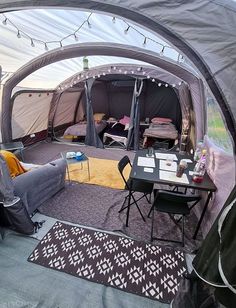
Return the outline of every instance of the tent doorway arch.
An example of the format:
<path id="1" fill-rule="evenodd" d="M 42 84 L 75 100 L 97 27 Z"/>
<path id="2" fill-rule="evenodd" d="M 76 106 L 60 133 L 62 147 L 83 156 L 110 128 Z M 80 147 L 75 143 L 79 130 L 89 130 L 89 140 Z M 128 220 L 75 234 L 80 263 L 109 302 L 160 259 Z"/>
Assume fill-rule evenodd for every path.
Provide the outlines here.
<path id="1" fill-rule="evenodd" d="M 12 107 L 10 103 L 11 95 L 13 88 L 22 80 L 30 74 L 42 67 L 64 59 L 78 57 L 86 55 L 88 56 L 93 55 L 110 55 L 135 59 L 151 64 L 169 72 L 189 84 L 190 89 L 193 88 L 193 92 L 199 92 L 199 97 L 193 97 L 193 103 L 196 113 L 196 126 L 199 128 L 196 131 L 196 138 L 198 139 L 202 138 L 205 132 L 204 130 L 203 107 L 199 101 L 202 96 L 203 87 L 200 79 L 199 79 L 186 69 L 172 62 L 163 59 L 152 52 L 126 45 L 101 43 L 85 43 L 66 46 L 63 50 L 57 49 L 44 54 L 29 62 L 17 71 L 11 78 L 7 80 L 3 89 L 2 102 L 2 136 L 3 142 L 8 142 L 12 140 L 12 134 L 11 119 Z"/>

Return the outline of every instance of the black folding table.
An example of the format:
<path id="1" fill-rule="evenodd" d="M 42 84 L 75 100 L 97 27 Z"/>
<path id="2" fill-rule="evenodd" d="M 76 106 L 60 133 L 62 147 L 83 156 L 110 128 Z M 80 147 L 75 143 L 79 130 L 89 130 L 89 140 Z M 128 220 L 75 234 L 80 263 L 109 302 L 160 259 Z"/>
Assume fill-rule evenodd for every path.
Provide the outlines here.
<path id="1" fill-rule="evenodd" d="M 155 183 L 180 187 L 199 190 L 207 192 L 207 198 L 203 207 L 203 209 L 200 217 L 195 231 L 193 237 L 195 240 L 198 233 L 200 227 L 208 206 L 209 202 L 212 197 L 212 195 L 217 189 L 215 185 L 207 173 L 205 173 L 203 181 L 201 183 L 197 183 L 192 181 L 192 177 L 189 173 L 189 171 L 193 171 L 195 163 L 193 161 L 193 155 L 182 154 L 184 155 L 174 152 L 168 152 L 154 151 L 155 166 L 152 173 L 145 172 L 143 166 L 138 166 L 138 157 L 147 157 L 147 150 L 140 150 L 136 152 L 136 154 L 133 163 L 130 175 L 131 180 L 139 180 Z M 155 153 L 175 154 L 178 160 L 177 163 L 182 159 L 189 159 L 193 162 L 188 164 L 188 166 L 184 173 L 186 174 L 189 183 L 182 183 L 173 181 L 169 181 L 161 179 L 159 175 L 160 165 L 160 160 L 156 158 Z M 131 193 L 129 194 L 128 204 L 130 204 Z M 127 213 L 127 218 L 126 225 L 128 225 L 128 221 L 129 213 Z M 131 206 L 128 206 L 127 211 L 129 212 Z M 132 190 L 132 181 L 131 181 L 131 185 L 130 190 Z"/>

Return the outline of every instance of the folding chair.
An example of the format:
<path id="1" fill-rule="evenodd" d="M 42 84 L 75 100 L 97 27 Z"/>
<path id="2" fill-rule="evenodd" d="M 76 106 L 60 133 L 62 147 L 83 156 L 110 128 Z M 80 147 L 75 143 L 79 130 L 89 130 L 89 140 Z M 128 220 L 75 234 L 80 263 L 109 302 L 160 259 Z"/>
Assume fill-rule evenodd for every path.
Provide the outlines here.
<path id="1" fill-rule="evenodd" d="M 118 169 L 123 179 L 125 186 L 125 190 L 128 190 L 129 194 L 128 194 L 125 198 L 121 208 L 119 211 L 119 213 L 126 209 L 127 207 L 127 212 L 126 225 L 128 228 L 129 213 L 129 209 L 132 204 L 135 204 L 143 220 L 144 221 L 146 220 L 145 219 L 141 211 L 137 202 L 141 200 L 141 199 L 145 197 L 148 202 L 151 203 L 151 195 L 153 188 L 153 183 L 149 183 L 144 181 L 131 180 L 130 177 L 127 181 L 126 179 L 123 172 L 126 166 L 129 165 L 132 167 L 129 157 L 126 155 L 119 161 L 118 165 Z M 136 200 L 134 196 L 134 192 L 139 192 L 144 194 Z M 130 193 L 130 199 L 131 197 L 132 201 L 130 204 L 126 205 L 125 204 L 128 198 Z M 146 196 L 150 195 L 149 198 Z"/>
<path id="2" fill-rule="evenodd" d="M 152 212 L 151 240 L 151 241 L 155 240 L 168 241 L 177 243 L 181 243 L 184 247 L 184 234 L 185 220 L 185 216 L 190 214 L 190 210 L 200 201 L 201 197 L 198 195 L 186 194 L 178 193 L 170 191 L 158 190 L 154 190 L 154 194 L 155 198 L 152 206 L 149 212 L 148 218 Z M 159 212 L 164 212 L 170 214 L 177 214 L 182 216 L 178 221 L 182 220 L 182 241 L 180 241 L 158 238 L 153 236 L 154 218 L 154 214 L 155 210 Z"/>

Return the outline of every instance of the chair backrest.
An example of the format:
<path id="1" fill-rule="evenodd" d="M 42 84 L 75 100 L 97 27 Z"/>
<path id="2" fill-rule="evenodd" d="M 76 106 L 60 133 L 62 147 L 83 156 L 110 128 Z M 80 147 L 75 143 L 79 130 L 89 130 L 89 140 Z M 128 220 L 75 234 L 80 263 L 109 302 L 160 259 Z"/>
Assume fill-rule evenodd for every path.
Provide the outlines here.
<path id="1" fill-rule="evenodd" d="M 155 199 L 161 198 L 162 199 L 176 203 L 181 203 L 196 202 L 200 201 L 201 197 L 199 195 L 185 194 L 168 191 L 164 191 L 160 190 L 161 191 L 158 191 L 155 197 Z"/>
<path id="2" fill-rule="evenodd" d="M 129 157 L 126 154 L 118 163 L 118 169 L 124 181 L 124 182 L 126 185 L 127 187 L 127 182 L 123 174 L 123 171 L 128 164 L 132 167 Z"/>

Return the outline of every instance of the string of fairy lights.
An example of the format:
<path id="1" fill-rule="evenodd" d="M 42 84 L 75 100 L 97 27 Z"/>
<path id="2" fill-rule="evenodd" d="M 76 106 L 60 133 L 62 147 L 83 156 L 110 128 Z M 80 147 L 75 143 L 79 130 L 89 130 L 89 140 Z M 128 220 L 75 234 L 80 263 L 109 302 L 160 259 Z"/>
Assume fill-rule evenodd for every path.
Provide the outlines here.
<path id="1" fill-rule="evenodd" d="M 2 22 L 5 26 L 9 25 L 16 30 L 16 37 L 19 39 L 23 38 L 27 39 L 30 43 L 31 47 L 35 47 L 36 44 L 44 46 L 45 51 L 48 51 L 53 44 L 62 49 L 63 49 L 65 45 L 65 41 L 69 38 L 73 38 L 77 43 L 80 37 L 79 32 L 85 26 L 91 29 L 92 27 L 91 17 L 94 13 L 90 13 L 73 32 L 65 36 L 58 40 L 45 41 L 31 36 L 26 32 L 21 29 L 5 14 L 1 14 Z M 170 84 L 161 82 L 152 77 L 147 74 L 145 70 L 141 67 L 137 67 L 137 72 L 133 70 L 129 70 L 126 68 L 121 68 L 114 66 L 110 66 L 107 70 L 93 75 L 93 71 L 85 70 L 75 77 L 72 82 L 68 83 L 63 86 L 60 85 L 56 88 L 60 91 L 63 91 L 67 89 L 72 87 L 80 82 L 90 78 L 96 79 L 111 73 L 128 75 L 132 76 L 139 75 L 143 75 L 143 78 L 149 79 L 159 87 L 163 86 L 166 87 L 171 87 L 175 88 L 177 84 Z M 160 49 L 159 54 L 160 56 L 164 56 L 164 53 L 167 48 L 174 50 L 171 46 L 162 44 L 154 39 L 145 35 L 138 29 L 123 19 L 122 21 L 124 24 L 124 35 L 128 35 L 129 31 L 133 31 L 139 34 L 143 39 L 142 46 L 145 48 L 149 42 L 155 43 Z M 177 62 L 185 62 L 183 57 L 179 52 Z M 116 17 L 112 17 L 111 20 L 114 25 L 117 19 Z M 182 82 L 181 80 L 178 84 L 180 86 Z"/>
<path id="2" fill-rule="evenodd" d="M 69 38 L 73 38 L 77 43 L 79 40 L 79 32 L 85 25 L 91 30 L 92 26 L 91 18 L 94 13 L 90 13 L 86 19 L 71 33 L 63 37 L 59 40 L 45 41 L 31 36 L 26 32 L 19 28 L 4 12 L 1 16 L 3 25 L 7 26 L 8 25 L 12 26 L 16 31 L 16 37 L 19 39 L 23 38 L 27 39 L 30 43 L 31 47 L 35 47 L 36 44 L 44 46 L 45 51 L 49 50 L 51 46 L 56 44 L 59 48 L 63 49 L 65 45 L 65 41 Z M 140 35 L 143 39 L 142 46 L 145 48 L 149 42 L 155 43 L 160 49 L 159 54 L 160 56 L 164 56 L 165 49 L 171 49 L 176 51 L 174 48 L 168 45 L 165 45 L 148 36 L 144 34 L 139 30 L 135 27 L 123 19 L 122 21 L 125 25 L 124 34 L 128 35 L 129 31 L 133 31 Z M 179 52 L 178 55 L 177 62 L 184 62 L 184 57 Z M 116 22 L 116 17 L 112 17 L 112 23 L 115 24 Z"/>
<path id="3" fill-rule="evenodd" d="M 183 81 L 179 81 L 178 84 L 172 84 L 160 82 L 161 81 L 152 77 L 147 73 L 143 67 L 137 67 L 137 69 L 136 70 L 132 69 L 130 70 L 126 68 L 123 68 L 115 66 L 111 66 L 104 70 L 104 69 L 100 72 L 95 73 L 94 75 L 93 70 L 89 71 L 89 70 L 84 71 L 73 77 L 71 81 L 66 84 L 62 85 L 59 85 L 57 89 L 60 91 L 65 91 L 65 90 L 73 87 L 80 82 L 84 81 L 90 78 L 96 79 L 106 75 L 109 74 L 122 74 L 137 77 L 137 75 L 142 76 L 143 80 L 144 78 L 150 80 L 154 83 L 159 87 L 165 86 L 163 87 L 170 87 L 175 88 L 182 85 Z"/>

